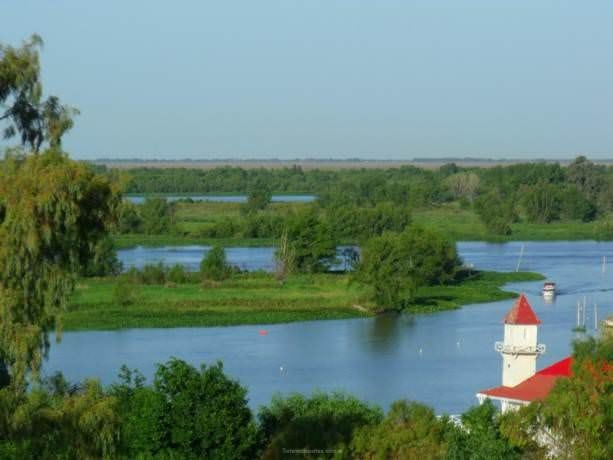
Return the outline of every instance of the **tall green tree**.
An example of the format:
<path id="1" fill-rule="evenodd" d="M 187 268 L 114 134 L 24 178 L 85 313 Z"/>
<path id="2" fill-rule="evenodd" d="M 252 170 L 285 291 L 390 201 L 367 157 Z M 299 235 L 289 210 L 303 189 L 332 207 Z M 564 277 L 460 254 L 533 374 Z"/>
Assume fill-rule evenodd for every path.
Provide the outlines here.
<path id="1" fill-rule="evenodd" d="M 591 337 L 574 343 L 572 377 L 558 380 L 554 388 L 544 401 L 535 402 L 523 408 L 516 414 L 512 414 L 504 420 L 503 427 L 506 434 L 518 447 L 534 446 L 535 440 L 546 441 L 548 450 L 558 458 L 569 459 L 609 459 L 613 457 L 613 440 L 611 436 L 613 426 L 613 336 L 604 334 L 598 339 Z"/>
<path id="2" fill-rule="evenodd" d="M 153 197 L 155 198 L 147 198 L 144 203 L 140 206 L 140 216 L 142 219 L 142 228 L 145 234 L 161 234 L 168 233 L 171 229 L 173 224 L 174 212 L 173 205 L 163 198 Z"/>
<path id="3" fill-rule="evenodd" d="M 387 232 L 380 236 L 368 240 L 362 251 L 362 255 L 355 274 L 356 279 L 370 287 L 371 297 L 379 307 L 398 309 L 413 298 L 418 288 L 425 285 L 445 283 L 454 277 L 459 261 L 454 244 L 435 232 L 417 225 L 411 225 L 402 233 Z"/>
<path id="4" fill-rule="evenodd" d="M 221 363 L 198 369 L 178 359 L 174 359 L 157 367 L 153 386 L 145 386 L 143 377 L 124 368 L 122 375 L 122 383 L 113 387 L 112 394 L 119 399 L 119 412 L 123 421 L 122 428 L 122 450 L 128 458 L 177 458 L 192 459 L 209 458 L 248 460 L 255 458 L 258 446 L 258 433 L 252 414 L 247 404 L 246 389 L 225 375 Z"/>
<path id="5" fill-rule="evenodd" d="M 74 287 L 75 276 L 91 259 L 97 243 L 105 237 L 119 199 L 108 180 L 92 172 L 90 168 L 70 160 L 63 153 L 53 150 L 39 155 L 7 157 L 0 169 L 0 194 L 3 198 L 3 210 L 0 222 L 0 358 L 9 370 L 14 384 L 21 387 L 28 371 L 36 373 L 49 346 L 48 333 L 53 329 L 61 330 L 61 314 Z"/>
<path id="6" fill-rule="evenodd" d="M 414 458 L 435 459 L 443 459 L 446 451 L 445 435 L 447 422 L 438 419 L 432 409 L 419 403 L 402 400 L 393 403 L 385 418 L 379 425 L 368 425 L 357 430 L 352 440 L 351 447 L 352 458 L 368 460 L 373 459 L 410 459 Z"/>
<path id="7" fill-rule="evenodd" d="M 474 203 L 475 210 L 488 231 L 496 235 L 508 235 L 512 233 L 511 225 L 515 220 L 516 216 L 513 201 L 508 197 L 504 196 L 501 191 L 495 189 L 477 197 Z"/>
<path id="8" fill-rule="evenodd" d="M 225 251 L 223 247 L 219 245 L 214 245 L 208 252 L 201 262 L 200 267 L 200 273 L 204 279 L 209 280 L 220 281 L 229 277 L 232 272 L 232 266 L 227 261 Z"/>
<path id="9" fill-rule="evenodd" d="M 266 447 L 261 458 L 267 460 L 279 460 L 288 458 L 287 449 L 306 449 L 301 457 L 306 459 L 335 458 L 340 459 L 351 458 L 349 454 L 349 445 L 354 434 L 361 427 L 378 424 L 382 418 L 382 412 L 378 407 L 369 405 L 353 397 L 340 393 L 316 393 L 310 397 L 296 394 L 287 397 L 273 396 L 271 403 L 260 410 L 258 417 L 261 431 Z M 333 450 L 333 454 L 328 453 L 326 457 L 322 457 L 320 451 Z"/>
<path id="10" fill-rule="evenodd" d="M 534 185 L 526 186 L 521 190 L 522 202 L 528 221 L 538 223 L 548 223 L 559 218 L 561 206 L 561 191 L 559 186 L 541 181 Z"/>
<path id="11" fill-rule="evenodd" d="M 320 218 L 317 212 L 314 208 L 310 208 L 298 212 L 292 216 L 288 217 L 285 231 L 288 241 L 288 248 L 293 254 L 294 267 L 301 272 L 320 272 L 326 270 L 330 262 L 334 260 L 336 253 L 336 242 L 329 225 L 324 220 Z"/>
<path id="12" fill-rule="evenodd" d="M 43 91 L 40 74 L 39 52 L 43 43 L 39 36 L 33 35 L 19 47 L 14 47 L 0 43 L 0 121 L 7 125 L 4 129 L 4 138 L 10 138 L 19 134 L 22 145 L 26 146 L 34 152 L 38 153 L 43 143 L 47 142 L 50 148 L 60 148 L 62 136 L 73 126 L 73 117 L 78 114 L 77 110 L 66 105 L 62 105 L 57 97 L 53 95 L 43 100 Z"/>

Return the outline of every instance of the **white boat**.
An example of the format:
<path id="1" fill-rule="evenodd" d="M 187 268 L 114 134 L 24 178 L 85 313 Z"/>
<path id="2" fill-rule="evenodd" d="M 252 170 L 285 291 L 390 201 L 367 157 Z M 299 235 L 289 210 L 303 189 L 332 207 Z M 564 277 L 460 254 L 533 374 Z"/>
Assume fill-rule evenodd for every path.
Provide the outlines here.
<path id="1" fill-rule="evenodd" d="M 553 282 L 545 282 L 543 288 L 542 293 L 544 297 L 546 297 L 551 298 L 555 296 L 556 292 L 556 284 Z"/>

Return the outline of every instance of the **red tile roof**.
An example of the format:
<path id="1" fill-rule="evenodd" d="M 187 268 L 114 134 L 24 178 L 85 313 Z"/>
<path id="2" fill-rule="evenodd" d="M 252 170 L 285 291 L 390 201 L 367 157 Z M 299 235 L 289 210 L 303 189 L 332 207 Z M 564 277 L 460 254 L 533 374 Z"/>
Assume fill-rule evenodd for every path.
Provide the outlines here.
<path id="1" fill-rule="evenodd" d="M 568 357 L 538 372 L 533 376 L 527 379 L 514 387 L 501 386 L 485 390 L 478 393 L 497 399 L 509 399 L 529 402 L 544 399 L 552 389 L 559 378 L 566 378 L 572 375 L 572 357 Z"/>
<path id="2" fill-rule="evenodd" d="M 536 325 L 541 323 L 529 303 L 524 294 L 522 293 L 509 312 L 505 315 L 504 322 L 506 324 L 531 325 Z"/>

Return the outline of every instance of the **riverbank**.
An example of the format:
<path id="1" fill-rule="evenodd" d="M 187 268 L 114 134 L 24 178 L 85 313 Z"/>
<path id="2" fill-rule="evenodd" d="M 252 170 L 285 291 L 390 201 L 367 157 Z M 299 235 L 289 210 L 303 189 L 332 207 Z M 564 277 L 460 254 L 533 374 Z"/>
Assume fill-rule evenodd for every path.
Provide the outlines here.
<path id="1" fill-rule="evenodd" d="M 293 275 L 281 286 L 271 275 L 263 273 L 239 274 L 230 279 L 214 285 L 204 285 L 197 283 L 174 285 L 134 285 L 132 289 L 133 303 L 122 307 L 114 294 L 117 278 L 83 279 L 79 281 L 70 309 L 64 316 L 64 330 L 111 330 L 133 328 L 201 327 L 282 323 L 312 320 L 342 319 L 375 315 L 375 308 L 364 301 L 364 287 L 351 281 L 348 274 Z M 424 313 L 458 308 L 468 304 L 514 298 L 515 294 L 501 289 L 506 283 L 544 279 L 540 274 L 524 272 L 515 273 L 477 272 L 471 277 L 453 285 L 426 287 L 419 290 L 415 300 L 408 309 L 411 313 Z"/>

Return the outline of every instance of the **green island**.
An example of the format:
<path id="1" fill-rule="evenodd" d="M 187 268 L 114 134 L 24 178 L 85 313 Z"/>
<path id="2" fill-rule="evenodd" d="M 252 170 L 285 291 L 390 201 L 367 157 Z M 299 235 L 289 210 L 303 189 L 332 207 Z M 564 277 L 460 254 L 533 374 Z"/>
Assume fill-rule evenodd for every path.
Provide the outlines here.
<path id="1" fill-rule="evenodd" d="M 106 330 L 132 328 L 229 326 L 233 325 L 282 323 L 298 321 L 338 319 L 368 316 L 377 314 L 377 308 L 364 299 L 364 288 L 344 274 L 299 274 L 289 276 L 282 286 L 271 275 L 263 273 L 233 275 L 230 279 L 206 286 L 196 282 L 174 285 L 139 285 L 133 305 L 119 306 L 112 296 L 116 281 L 112 278 L 89 278 L 79 280 L 69 311 L 64 315 L 64 329 L 69 330 Z M 481 271 L 450 285 L 421 287 L 406 311 L 413 313 L 433 312 L 458 308 L 464 305 L 513 298 L 516 294 L 501 289 L 506 283 L 542 280 L 541 274 L 527 272 L 514 272 L 508 273 Z"/>

